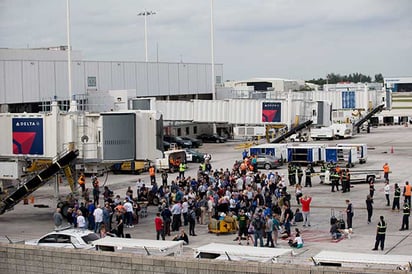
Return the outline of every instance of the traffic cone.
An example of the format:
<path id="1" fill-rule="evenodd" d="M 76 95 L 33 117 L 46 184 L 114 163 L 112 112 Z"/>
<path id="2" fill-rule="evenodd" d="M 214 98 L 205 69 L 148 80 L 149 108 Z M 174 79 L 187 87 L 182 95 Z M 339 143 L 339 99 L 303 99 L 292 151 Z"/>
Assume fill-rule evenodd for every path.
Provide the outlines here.
<path id="1" fill-rule="evenodd" d="M 390 151 L 392 155 L 394 153 L 394 149 L 392 145 L 391 147 L 391 151 Z"/>

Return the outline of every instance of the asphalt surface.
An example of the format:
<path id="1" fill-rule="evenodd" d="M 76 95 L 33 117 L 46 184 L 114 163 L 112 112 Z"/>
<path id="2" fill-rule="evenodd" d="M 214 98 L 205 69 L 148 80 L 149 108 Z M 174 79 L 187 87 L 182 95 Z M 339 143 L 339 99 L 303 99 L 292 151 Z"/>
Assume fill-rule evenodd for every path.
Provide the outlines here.
<path id="1" fill-rule="evenodd" d="M 377 254 L 408 255 L 410 251 L 409 245 L 412 239 L 411 230 L 400 231 L 402 216 L 402 212 L 393 211 L 387 206 L 383 190 L 383 181 L 378 181 L 375 186 L 376 190 L 374 198 L 374 210 L 371 224 L 367 224 L 367 214 L 365 202 L 369 189 L 367 184 L 357 184 L 352 187 L 350 192 L 346 193 L 337 192 L 331 193 L 330 186 L 319 184 L 319 178 L 313 177 L 313 188 L 304 188 L 303 193 L 313 197 L 311 208 L 311 227 L 302 227 L 302 223 L 298 223 L 297 227 L 301 230 L 304 241 L 304 247 L 296 252 L 294 259 L 302 263 L 310 263 L 309 258 L 324 250 Z M 368 147 L 368 159 L 366 164 L 358 164 L 352 169 L 382 169 L 383 163 L 388 162 L 391 168 L 390 181 L 391 186 L 397 183 L 403 188 L 405 181 L 410 179 L 412 163 L 412 127 L 395 126 L 372 128 L 370 134 L 363 133 L 356 135 L 350 139 L 335 141 L 319 141 L 315 143 L 366 143 Z M 25 205 L 21 202 L 14 209 L 0 216 L 0 242 L 8 242 L 5 235 L 13 241 L 18 241 L 37 238 L 52 230 L 54 226 L 52 217 L 56 204 L 53 182 L 37 190 L 34 194 L 36 204 L 49 206 L 44 208 L 37 208 L 31 204 Z M 242 150 L 240 140 L 232 141 L 222 144 L 205 144 L 198 150 L 212 154 L 212 168 L 231 168 L 235 160 L 240 159 Z M 329 234 L 331 209 L 334 209 L 338 217 L 346 207 L 345 199 L 351 200 L 354 208 L 353 231 L 351 239 L 344 239 L 338 242 L 332 241 Z M 193 256 L 193 248 L 213 242 L 218 243 L 234 244 L 235 234 L 219 235 L 208 233 L 207 225 L 196 225 L 196 237 L 190 237 L 190 245 L 185 246 L 184 256 Z M 127 187 L 132 186 L 135 190 L 135 183 L 138 178 L 142 178 L 146 182 L 150 182 L 148 173 L 139 175 L 116 175 L 110 174 L 99 178 L 101 183 L 109 186 L 116 194 L 125 195 Z M 140 219 L 140 223 L 133 228 L 125 228 L 125 233 L 130 233 L 132 238 L 155 239 L 154 218 L 158 207 L 148 206 L 148 217 Z M 374 245 L 377 225 L 380 215 L 384 216 L 388 224 L 384 251 L 371 251 Z M 186 175 L 195 176 L 199 164 L 190 163 Z M 60 190 L 62 194 L 70 192 L 67 186 L 62 186 Z M 279 240 L 280 247 L 288 248 L 287 241 Z M 292 209 L 296 210 L 297 204 L 292 194 Z M 282 174 L 286 174 L 286 166 L 277 170 Z M 179 174 L 169 174 L 169 182 Z M 86 184 L 91 187 L 90 179 L 88 178 Z M 390 197 L 392 204 L 393 194 L 392 188 Z M 157 180 L 161 182 L 159 174 Z"/>

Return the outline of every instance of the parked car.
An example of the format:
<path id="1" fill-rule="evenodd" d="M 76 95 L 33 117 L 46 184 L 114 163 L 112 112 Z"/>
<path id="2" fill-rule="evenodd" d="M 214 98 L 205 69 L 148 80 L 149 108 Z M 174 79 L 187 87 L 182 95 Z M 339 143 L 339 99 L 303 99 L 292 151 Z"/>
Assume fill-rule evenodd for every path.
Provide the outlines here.
<path id="1" fill-rule="evenodd" d="M 267 169 L 265 170 L 274 169 L 279 167 L 282 165 L 282 161 L 278 158 L 271 155 L 257 155 L 257 165 L 258 169 Z"/>
<path id="2" fill-rule="evenodd" d="M 203 142 L 218 143 L 223 143 L 227 141 L 228 140 L 224 137 L 220 136 L 216 134 L 210 134 L 204 133 L 202 134 L 197 136 L 197 139 L 199 139 L 203 141 Z"/>
<path id="3" fill-rule="evenodd" d="M 180 137 L 175 136 L 171 136 L 165 135 L 164 137 L 164 141 L 171 143 L 176 143 L 178 147 L 185 148 L 191 148 L 192 146 L 192 142 L 189 140 L 184 140 Z"/>
<path id="4" fill-rule="evenodd" d="M 192 147 L 194 148 L 198 148 L 203 145 L 203 142 L 201 140 L 187 136 L 178 136 L 184 140 L 187 140 L 192 142 Z"/>
<path id="5" fill-rule="evenodd" d="M 190 149 L 186 149 L 186 160 L 189 162 L 193 162 L 200 163 L 204 161 L 205 157 L 207 154 L 200 152 L 196 150 Z M 211 157 L 209 154 L 209 159 L 210 161 Z"/>
<path id="6" fill-rule="evenodd" d="M 37 239 L 25 241 L 25 244 L 29 245 L 44 246 L 60 248 L 92 249 L 95 248 L 90 244 L 101 237 L 97 234 L 92 231 L 80 229 L 69 228 L 67 229 L 56 230 L 45 235 Z"/>

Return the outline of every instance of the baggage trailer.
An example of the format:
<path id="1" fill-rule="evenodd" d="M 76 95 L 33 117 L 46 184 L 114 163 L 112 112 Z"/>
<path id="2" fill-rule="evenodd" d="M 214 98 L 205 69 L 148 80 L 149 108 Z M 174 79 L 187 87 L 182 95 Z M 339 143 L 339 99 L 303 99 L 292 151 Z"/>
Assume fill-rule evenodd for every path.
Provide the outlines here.
<path id="1" fill-rule="evenodd" d="M 341 143 L 336 145 L 338 147 L 352 147 L 356 148 L 357 156 L 358 159 L 360 164 L 366 163 L 368 155 L 367 154 L 367 145 L 365 144 L 343 144 Z"/>
<path id="2" fill-rule="evenodd" d="M 322 251 L 315 256 L 311 258 L 315 265 L 320 266 L 350 267 L 354 267 L 373 268 L 377 269 L 400 270 L 404 270 L 411 271 L 412 256 L 407 255 L 392 255 L 374 254 L 358 253 L 354 253 L 331 251 Z"/>
<path id="3" fill-rule="evenodd" d="M 355 147 L 327 147 L 324 149 L 325 153 L 325 160 L 326 162 L 330 162 L 338 164 L 343 164 L 347 167 L 353 167 L 356 162 L 358 162 L 357 153 Z"/>
<path id="4" fill-rule="evenodd" d="M 303 145 L 299 145 L 290 147 L 289 146 L 287 150 L 288 152 L 287 158 L 288 162 L 298 163 L 301 164 L 305 165 L 309 164 L 316 165 L 324 161 L 323 156 L 322 158 L 323 152 L 322 154 L 323 148 L 324 150 L 323 145 L 314 145 L 307 144 Z"/>
<path id="5" fill-rule="evenodd" d="M 283 160 L 284 163 L 287 159 L 287 144 L 275 144 L 270 143 L 266 144 L 262 144 L 250 147 L 249 150 L 249 155 L 271 155 L 278 158 Z"/>

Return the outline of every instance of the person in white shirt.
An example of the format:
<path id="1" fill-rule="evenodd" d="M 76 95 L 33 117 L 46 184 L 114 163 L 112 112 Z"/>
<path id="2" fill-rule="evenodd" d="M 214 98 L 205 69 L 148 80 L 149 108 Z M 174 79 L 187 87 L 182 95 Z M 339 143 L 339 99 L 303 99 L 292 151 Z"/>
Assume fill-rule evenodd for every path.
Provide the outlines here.
<path id="1" fill-rule="evenodd" d="M 97 207 L 94 211 L 93 214 L 95 219 L 95 223 L 94 232 L 96 233 L 100 231 L 100 228 L 103 221 L 103 210 L 102 210 L 100 205 L 97 205 Z"/>
<path id="2" fill-rule="evenodd" d="M 391 187 L 390 189 L 389 181 L 387 180 L 384 187 L 384 195 L 385 193 L 386 201 L 387 201 L 386 206 L 390 206 L 390 196 L 389 198 Z"/>
<path id="3" fill-rule="evenodd" d="M 132 221 L 133 223 L 133 206 L 129 200 L 125 200 L 123 206 L 125 209 L 126 227 L 134 227 Z"/>
<path id="4" fill-rule="evenodd" d="M 181 226 L 181 203 L 179 202 L 175 202 L 171 209 L 172 215 L 172 231 L 178 231 L 180 226 Z"/>
<path id="5" fill-rule="evenodd" d="M 183 214 L 184 224 L 184 226 L 187 226 L 188 224 L 188 210 L 189 206 L 188 202 L 186 198 L 184 198 L 183 201 L 181 209 L 181 213 Z"/>
<path id="6" fill-rule="evenodd" d="M 77 215 L 77 224 L 78 228 L 82 229 L 86 229 L 86 221 L 80 210 L 78 210 L 77 213 L 78 217 Z"/>

